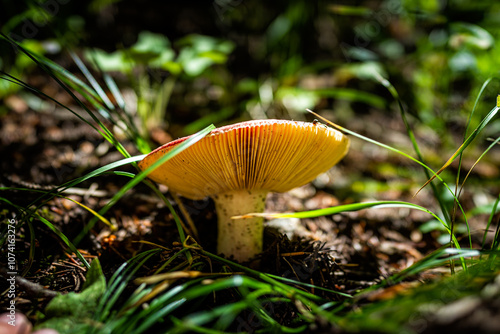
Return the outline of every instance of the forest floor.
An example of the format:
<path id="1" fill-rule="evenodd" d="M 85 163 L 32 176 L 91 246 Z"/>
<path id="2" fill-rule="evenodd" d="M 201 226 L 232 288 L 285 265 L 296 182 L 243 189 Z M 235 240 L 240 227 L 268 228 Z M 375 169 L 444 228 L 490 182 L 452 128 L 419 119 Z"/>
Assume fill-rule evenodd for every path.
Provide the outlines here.
<path id="1" fill-rule="evenodd" d="M 351 295 L 378 283 L 417 262 L 449 240 L 449 236 L 440 228 L 421 228 L 432 219 L 424 212 L 402 208 L 387 208 L 357 211 L 310 219 L 279 219 L 268 221 L 261 271 Z M 17 94 L 9 97 L 4 103 L 10 111 L 0 117 L 1 186 L 11 188 L 2 190 L 2 196 L 25 208 L 39 196 L 38 190 L 49 190 L 67 181 L 122 158 L 98 133 L 63 109 L 41 100 L 31 100 L 27 94 Z M 350 151 L 340 164 L 311 183 L 286 193 L 268 195 L 266 212 L 304 211 L 369 200 L 388 200 L 409 201 L 434 210 L 437 206 L 429 189 L 425 188 L 414 198 L 415 193 L 425 181 L 419 167 L 377 146 L 352 138 Z M 152 247 L 144 241 L 174 250 L 179 248 L 179 237 L 173 217 L 161 200 L 144 186 L 139 185 L 125 195 L 106 215 L 116 229 L 100 223 L 76 246 L 89 262 L 98 257 L 108 279 L 118 266 L 138 253 Z M 26 279 L 35 284 L 21 286 L 17 307 L 34 321 L 52 296 L 50 293 L 40 294 L 39 288 L 62 293 L 81 290 L 87 271 L 77 257 L 64 253 L 65 246 L 57 236 L 44 225 L 35 220 L 31 232 L 25 224 L 19 232 L 16 247 L 17 261 Z M 38 209 L 40 213 L 73 241 L 93 215 L 71 199 L 97 211 L 128 181 L 113 174 L 92 179 L 63 193 L 67 198 L 55 198 Z M 368 112 L 353 118 L 343 126 L 384 143 L 399 147 L 410 152 L 411 142 L 406 138 L 403 122 L 390 115 Z M 216 220 L 213 202 L 181 199 L 197 229 L 194 238 L 208 251 L 215 252 Z M 376 290 L 364 296 L 359 305 L 392 298 L 422 284 L 450 275 L 450 269 L 445 266 L 421 272 L 396 285 Z M 424 156 L 430 156 L 437 165 L 448 157 L 440 157 L 436 150 L 441 138 L 421 132 Z M 473 247 L 480 248 L 487 215 L 476 215 L 469 221 Z M 500 176 L 499 166 L 487 161 L 475 170 L 475 178 Z M 64 94 L 35 76 L 32 81 L 40 81 L 44 91 L 64 104 L 73 103 Z M 479 200 L 471 190 L 462 195 L 465 210 L 470 210 Z M 137 275 L 149 275 L 168 259 L 171 252 L 166 249 L 157 265 L 144 269 Z M 338 301 L 344 297 L 311 288 L 313 293 Z M 133 154 L 139 154 L 131 143 L 124 140 L 125 147 Z M 440 320 L 435 318 L 426 329 L 439 328 Z M 4 218 L 14 213 L 4 205 L 2 212 Z M 213 262 L 213 271 L 220 270 L 224 266 Z M 287 310 L 276 311 L 283 317 L 290 316 Z M 228 302 L 219 296 L 213 305 Z M 35 243 L 34 254 L 29 254 L 31 242 Z M 180 264 L 180 260 L 171 262 L 170 269 Z M 159 138 L 173 137 L 168 133 L 162 133 Z M 466 159 L 463 164 L 470 167 L 473 162 Z M 463 326 L 463 319 L 456 319 L 456 324 Z M 13 188 L 27 188 L 33 191 L 20 191 Z M 225 298 L 231 300 L 236 297 L 228 293 Z M 129 165 L 121 170 L 133 171 Z M 477 323 L 477 318 L 471 318 L 470 323 Z M 4 294 L 1 304 L 8 302 Z M 179 204 L 172 200 L 175 209 Z M 166 194 L 168 189 L 159 187 Z"/>

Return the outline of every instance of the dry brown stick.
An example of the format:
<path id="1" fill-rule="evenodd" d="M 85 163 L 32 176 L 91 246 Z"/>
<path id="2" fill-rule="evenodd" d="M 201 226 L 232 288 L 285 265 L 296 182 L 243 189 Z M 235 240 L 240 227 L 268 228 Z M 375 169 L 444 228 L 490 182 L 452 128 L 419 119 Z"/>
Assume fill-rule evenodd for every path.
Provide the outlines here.
<path id="1" fill-rule="evenodd" d="M 29 295 L 33 297 L 38 297 L 49 298 L 51 299 L 57 296 L 59 294 L 57 292 L 46 288 L 39 284 L 30 281 L 21 276 L 8 274 L 5 268 L 0 268 L 0 275 L 8 279 L 15 278 L 15 284 L 19 287 Z"/>

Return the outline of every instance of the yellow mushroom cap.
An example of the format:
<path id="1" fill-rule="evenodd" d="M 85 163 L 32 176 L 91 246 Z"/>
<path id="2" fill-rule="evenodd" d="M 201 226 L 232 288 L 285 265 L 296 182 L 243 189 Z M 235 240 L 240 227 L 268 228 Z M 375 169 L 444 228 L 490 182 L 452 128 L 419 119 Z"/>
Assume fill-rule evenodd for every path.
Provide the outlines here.
<path id="1" fill-rule="evenodd" d="M 149 174 L 149 178 L 159 183 L 167 185 L 171 190 L 191 199 L 201 199 L 205 197 L 236 190 L 265 190 L 275 192 L 284 192 L 312 181 L 319 174 L 325 172 L 338 162 L 348 151 L 349 141 L 347 137 L 337 130 L 327 127 L 324 124 L 282 120 L 253 120 L 215 129 L 211 133 L 169 160 Z M 149 154 L 138 164 L 143 171 L 189 137 L 184 137 L 168 143 L 158 148 Z"/>

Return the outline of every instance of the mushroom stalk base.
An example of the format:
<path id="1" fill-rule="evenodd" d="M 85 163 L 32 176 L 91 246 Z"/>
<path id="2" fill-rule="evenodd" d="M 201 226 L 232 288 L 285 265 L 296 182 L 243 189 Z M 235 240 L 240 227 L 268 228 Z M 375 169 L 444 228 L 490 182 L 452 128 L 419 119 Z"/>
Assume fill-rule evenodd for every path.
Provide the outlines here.
<path id="1" fill-rule="evenodd" d="M 263 217 L 257 217 L 235 220 L 230 217 L 252 213 L 260 213 L 264 211 L 267 191 L 247 190 L 239 190 L 218 194 L 213 197 L 216 206 L 216 210 L 218 217 L 218 246 L 217 250 L 219 254 L 223 253 L 225 257 L 234 259 L 240 262 L 247 262 L 262 252 L 263 242 Z"/>

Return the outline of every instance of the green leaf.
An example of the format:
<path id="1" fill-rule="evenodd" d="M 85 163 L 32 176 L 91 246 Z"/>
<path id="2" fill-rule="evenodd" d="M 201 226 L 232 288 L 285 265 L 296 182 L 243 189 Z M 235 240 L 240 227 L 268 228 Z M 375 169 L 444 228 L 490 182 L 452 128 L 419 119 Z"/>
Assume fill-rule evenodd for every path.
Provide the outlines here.
<path id="1" fill-rule="evenodd" d="M 181 50 L 179 55 L 178 60 L 181 64 L 186 74 L 193 77 L 200 75 L 202 72 L 213 64 L 213 62 L 210 58 L 202 57 L 198 54 L 194 48 L 185 48 Z"/>
<path id="2" fill-rule="evenodd" d="M 320 99 L 320 95 L 318 92 L 294 87 L 280 87 L 276 93 L 276 97 L 281 100 L 283 104 L 287 109 L 291 109 L 297 111 L 305 111 L 306 108 L 311 108 L 312 106 L 316 106 Z"/>
<path id="3" fill-rule="evenodd" d="M 55 297 L 47 306 L 45 310 L 46 319 L 48 319 L 36 327 L 36 329 L 47 328 L 55 329 L 61 334 L 70 333 L 74 334 L 85 333 L 89 333 L 100 327 L 100 323 L 96 322 L 92 320 L 100 300 L 106 289 L 106 282 L 98 259 L 93 261 L 87 275 L 87 279 L 83 287 L 82 292 L 78 293 L 73 292 Z"/>
<path id="4" fill-rule="evenodd" d="M 131 47 L 131 51 L 136 54 L 149 55 L 159 55 L 165 50 L 170 48 L 170 43 L 168 39 L 164 35 L 158 34 L 153 33 L 148 31 L 144 31 L 139 33 L 137 42 Z"/>
<path id="5" fill-rule="evenodd" d="M 103 274 L 101 264 L 100 266 L 100 261 L 96 258 L 92 263 L 87 273 L 86 280 L 82 288 L 82 291 L 84 291 L 91 286 L 95 284 L 99 286 L 105 287 L 106 286 L 106 282 L 105 277 Z"/>
<path id="6" fill-rule="evenodd" d="M 197 76 L 214 64 L 219 64 L 223 63 L 227 60 L 227 56 L 234 48 L 234 43 L 227 41 L 222 41 L 211 37 L 199 35 L 190 35 L 177 42 L 182 48 L 177 59 L 177 61 L 182 67 L 185 73 L 190 76 Z"/>
<path id="7" fill-rule="evenodd" d="M 97 67 L 103 71 L 117 71 L 121 72 L 128 73 L 132 70 L 133 66 L 132 62 L 129 60 L 127 60 L 122 51 L 117 51 L 110 53 L 104 51 L 99 49 L 94 49 L 89 51 L 85 51 L 84 55 L 87 60 L 92 61 L 96 63 Z"/>
<path id="8" fill-rule="evenodd" d="M 450 45 L 456 49 L 459 49 L 464 46 L 468 47 L 471 49 L 486 50 L 494 46 L 495 42 L 494 37 L 486 30 L 477 25 L 469 23 L 460 22 L 452 24 L 452 29 L 455 33 L 451 36 L 450 41 Z"/>

